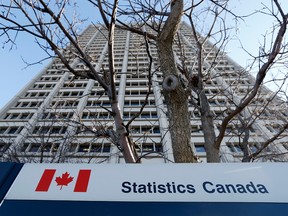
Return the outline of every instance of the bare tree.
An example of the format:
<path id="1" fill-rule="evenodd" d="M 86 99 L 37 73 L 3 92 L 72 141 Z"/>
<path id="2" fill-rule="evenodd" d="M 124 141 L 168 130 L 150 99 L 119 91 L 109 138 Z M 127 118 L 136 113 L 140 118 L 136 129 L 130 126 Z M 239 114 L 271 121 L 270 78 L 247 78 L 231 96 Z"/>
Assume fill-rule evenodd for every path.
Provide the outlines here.
<path id="1" fill-rule="evenodd" d="M 228 127 L 235 122 L 237 134 L 241 139 L 240 143 L 244 152 L 243 161 L 250 161 L 261 153 L 267 146 L 281 135 L 287 128 L 287 123 L 282 126 L 279 132 L 265 142 L 257 151 L 249 152 L 249 131 L 259 115 L 256 111 L 249 113 L 248 106 L 256 100 L 269 71 L 276 62 L 282 62 L 287 53 L 287 46 L 284 39 L 286 32 L 288 17 L 277 0 L 272 0 L 271 7 L 267 6 L 264 12 L 274 17 L 277 23 L 273 27 L 273 36 L 270 44 L 264 44 L 259 55 L 255 57 L 254 63 L 258 63 L 258 71 L 252 87 L 248 92 L 240 97 L 235 95 L 236 89 L 231 85 L 222 85 L 221 93 L 234 106 L 225 110 L 223 119 L 218 120 L 213 114 L 209 102 L 210 98 L 205 93 L 205 83 L 210 79 L 214 78 L 221 82 L 221 76 L 225 75 L 215 69 L 223 57 L 229 29 L 226 25 L 225 14 L 229 14 L 235 18 L 240 19 L 228 6 L 228 1 L 211 1 L 207 4 L 204 0 L 185 2 L 181 0 L 173 0 L 169 2 L 152 0 L 146 1 L 137 0 L 127 1 L 126 5 L 116 0 L 112 3 L 104 0 L 89 0 L 90 3 L 98 8 L 107 32 L 107 51 L 109 66 L 108 71 L 95 67 L 93 61 L 86 51 L 88 47 L 83 47 L 78 42 L 78 34 L 76 30 L 77 20 L 68 18 L 69 14 L 65 13 L 65 9 L 70 5 L 70 1 L 58 1 L 55 5 L 47 4 L 43 0 L 33 2 L 27 1 L 11 1 L 7 4 L 0 5 L 3 12 L 0 17 L 3 21 L 1 35 L 7 37 L 7 42 L 15 43 L 12 32 L 16 32 L 16 37 L 19 32 L 23 31 L 32 35 L 37 39 L 40 46 L 49 53 L 51 49 L 66 67 L 68 71 L 78 76 L 95 80 L 100 83 L 110 100 L 111 108 L 109 112 L 113 117 L 115 124 L 116 144 L 123 153 L 126 162 L 133 163 L 140 161 L 129 133 L 130 122 L 125 126 L 118 104 L 115 82 L 114 53 L 114 38 L 115 28 L 120 28 L 143 36 L 146 46 L 155 45 L 158 51 L 159 67 L 163 77 L 163 92 L 168 112 L 169 125 L 175 162 L 197 162 L 196 156 L 192 149 L 190 116 L 188 107 L 189 101 L 201 114 L 201 126 L 204 134 L 207 162 L 220 162 L 220 147 Z M 186 46 L 185 39 L 176 35 L 184 15 L 191 25 L 191 34 L 196 44 L 190 46 L 195 50 L 196 62 L 193 66 L 186 59 L 182 47 Z M 197 22 L 201 17 L 197 15 L 197 9 L 211 15 L 212 19 L 206 26 L 208 30 L 199 34 Z M 75 70 L 69 60 L 76 57 L 85 64 L 86 70 Z M 212 45 L 207 51 L 206 46 L 211 38 L 216 38 L 217 47 Z M 209 57 L 209 52 L 215 52 L 213 63 L 208 63 L 204 60 Z M 180 51 L 180 58 L 176 57 L 175 48 L 177 44 Z M 239 68 L 239 80 L 246 71 Z M 18 21 L 17 16 L 25 16 L 25 22 Z M 215 133 L 215 125 L 218 125 L 219 134 Z M 153 58 L 149 57 L 150 71 Z M 28 13 L 29 9 L 33 13 Z"/>
<path id="2" fill-rule="evenodd" d="M 228 84 L 221 91 L 235 107 L 226 111 L 223 120 L 219 123 L 219 135 L 215 134 L 215 122 L 214 117 L 210 109 L 209 101 L 205 92 L 205 83 L 208 78 L 218 77 L 218 73 L 215 67 L 221 59 L 229 34 L 229 26 L 226 26 L 225 17 L 227 13 L 236 19 L 244 19 L 232 12 L 228 6 L 228 1 L 212 1 L 208 4 L 203 1 L 192 1 L 185 9 L 182 1 L 172 1 L 166 5 L 162 2 L 156 1 L 142 2 L 144 1 L 131 1 L 128 9 L 121 11 L 121 15 L 134 15 L 133 22 L 137 22 L 137 25 L 132 23 L 129 27 L 118 20 L 119 26 L 140 34 L 146 34 L 157 43 L 160 68 L 163 73 L 163 92 L 167 105 L 175 162 L 192 162 L 194 157 L 193 153 L 186 147 L 191 145 L 190 134 L 191 134 L 189 118 L 187 105 L 190 96 L 193 105 L 200 111 L 202 128 L 204 135 L 207 158 L 207 162 L 220 162 L 219 150 L 228 126 L 234 122 L 236 117 L 240 123 L 241 130 L 238 130 L 238 134 L 243 134 L 244 138 L 240 143 L 245 154 L 244 155 L 243 161 L 247 161 L 247 154 L 250 162 L 257 155 L 258 155 L 268 146 L 266 142 L 259 147 L 257 153 L 248 152 L 249 144 L 249 133 L 247 132 L 257 117 L 247 113 L 248 106 L 259 99 L 256 94 L 261 91 L 265 79 L 268 72 L 276 62 L 282 62 L 286 55 L 287 51 L 287 46 L 284 39 L 286 33 L 287 19 L 287 15 L 277 0 L 271 2 L 271 7 L 267 6 L 261 13 L 266 13 L 274 17 L 277 23 L 273 27 L 273 37 L 270 44 L 267 49 L 268 42 L 263 45 L 264 54 L 254 57 L 255 61 L 259 63 L 259 67 L 256 78 L 253 82 L 253 87 L 242 98 L 235 95 Z M 176 38 L 176 33 L 183 14 L 188 18 L 196 45 L 190 48 L 196 50 L 197 62 L 195 67 L 196 73 L 193 73 L 193 67 L 186 65 L 185 61 L 177 65 L 177 61 L 172 46 Z M 210 14 L 212 22 L 203 22 L 207 30 L 201 35 L 198 33 L 196 24 L 202 15 L 195 13 L 197 7 L 201 7 L 200 12 Z M 212 65 L 203 60 L 210 54 L 204 48 L 210 38 L 216 38 L 215 46 L 209 51 L 215 51 L 214 62 Z M 279 133 L 266 141 L 270 143 L 278 137 L 288 128 L 284 123 Z M 184 83 L 188 82 L 192 93 L 196 94 L 196 102 L 192 95 L 189 95 L 185 89 L 188 86 L 182 85 L 184 74 Z M 144 24 L 153 30 L 147 32 L 141 28 Z M 95 3 L 101 10 L 103 2 L 99 1 Z M 102 11 L 103 18 L 111 15 Z M 244 74 L 246 73 L 242 68 L 239 72 Z M 244 123 L 246 120 L 250 119 L 250 123 Z M 244 115 L 245 119 L 243 121 L 241 115 Z M 188 45 L 182 42 L 184 47 Z M 184 59 L 186 55 L 182 53 Z M 184 152 L 189 154 L 185 156 Z"/>
<path id="3" fill-rule="evenodd" d="M 138 159 L 135 148 L 133 144 L 127 135 L 127 132 L 122 119 L 118 104 L 116 92 L 115 81 L 114 59 L 113 52 L 115 22 L 117 11 L 118 1 L 115 1 L 111 7 L 111 16 L 110 20 L 106 25 L 108 33 L 108 47 L 109 71 L 101 73 L 99 68 L 96 69 L 86 51 L 88 47 L 83 47 L 78 42 L 77 23 L 77 19 L 69 19 L 69 13 L 65 14 L 65 9 L 70 5 L 71 1 L 60 1 L 53 4 L 49 4 L 41 0 L 35 2 L 27 1 L 11 1 L 0 5 L 3 12 L 0 17 L 4 21 L 1 28 L 2 32 L 1 35 L 7 36 L 9 42 L 15 43 L 12 37 L 13 31 L 16 32 L 15 35 L 22 31 L 30 34 L 34 36 L 41 47 L 48 52 L 51 50 L 57 56 L 70 72 L 79 77 L 93 79 L 100 83 L 110 100 L 111 106 L 111 113 L 114 119 L 118 142 L 126 162 L 135 163 Z M 85 64 L 88 69 L 84 72 L 75 70 L 71 64 L 70 59 L 71 55 L 75 56 Z"/>

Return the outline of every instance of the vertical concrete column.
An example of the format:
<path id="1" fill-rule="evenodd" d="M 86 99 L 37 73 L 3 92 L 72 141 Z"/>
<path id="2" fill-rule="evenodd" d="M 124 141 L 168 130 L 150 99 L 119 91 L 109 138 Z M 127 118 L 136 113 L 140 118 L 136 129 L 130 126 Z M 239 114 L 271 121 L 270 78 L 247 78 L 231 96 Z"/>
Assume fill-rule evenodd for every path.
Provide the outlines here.
<path id="1" fill-rule="evenodd" d="M 121 112 L 123 116 L 124 106 L 125 96 L 126 84 L 127 72 L 128 66 L 129 52 L 130 36 L 130 32 L 128 31 L 127 30 L 126 41 L 124 53 L 123 59 L 121 72 L 121 76 L 119 85 L 118 96 L 118 100 Z"/>
<path id="2" fill-rule="evenodd" d="M 161 90 L 157 81 L 157 75 L 154 73 L 152 77 L 152 86 L 155 99 L 155 103 L 157 111 L 157 115 L 159 120 L 159 125 L 161 134 L 163 151 L 165 158 L 165 163 L 174 162 L 174 159 L 172 147 L 172 142 L 171 135 L 169 131 L 169 125 L 166 114 L 165 114 L 164 110 L 167 110 L 164 106 L 163 99 L 161 94 Z M 155 71 L 155 67 L 153 63 L 152 66 L 152 71 Z"/>
<path id="3" fill-rule="evenodd" d="M 118 92 L 118 101 L 122 116 L 123 116 L 124 110 L 125 93 L 126 87 L 126 83 L 128 64 L 129 54 L 130 36 L 131 32 L 127 31 L 126 38 L 125 47 L 122 64 L 121 74 Z M 110 160 L 111 163 L 119 163 L 119 150 L 114 144 L 111 149 L 111 153 Z"/>

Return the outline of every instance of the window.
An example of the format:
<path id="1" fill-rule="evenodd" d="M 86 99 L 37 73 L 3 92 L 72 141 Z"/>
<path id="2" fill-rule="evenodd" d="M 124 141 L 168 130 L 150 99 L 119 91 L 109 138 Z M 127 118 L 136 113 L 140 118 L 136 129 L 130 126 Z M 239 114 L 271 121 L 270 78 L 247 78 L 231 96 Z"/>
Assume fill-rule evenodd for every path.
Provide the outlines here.
<path id="1" fill-rule="evenodd" d="M 22 113 L 20 119 L 27 119 L 29 116 L 30 115 L 26 113 Z"/>
<path id="2" fill-rule="evenodd" d="M 241 148 L 239 144 L 235 144 L 229 143 L 227 145 L 230 151 L 234 153 L 242 153 L 242 152 Z"/>
<path id="3" fill-rule="evenodd" d="M 197 153 L 205 153 L 206 151 L 206 150 L 204 146 L 204 143 L 203 145 L 199 144 L 196 145 L 195 143 L 195 148 Z"/>
<path id="4" fill-rule="evenodd" d="M 66 132 L 66 128 L 64 127 L 53 127 L 51 131 L 52 134 L 61 134 L 59 133 L 64 134 Z"/>
<path id="5" fill-rule="evenodd" d="M 93 144 L 92 144 L 91 148 L 91 152 L 101 152 L 102 146 L 101 145 Z"/>
<path id="6" fill-rule="evenodd" d="M 83 143 L 85 144 L 80 144 L 78 150 L 78 152 L 89 152 L 89 144 L 87 144 Z"/>
<path id="7" fill-rule="evenodd" d="M 39 144 L 30 144 L 29 152 L 37 152 L 40 146 Z"/>
<path id="8" fill-rule="evenodd" d="M 24 102 L 19 106 L 24 107 L 28 107 L 29 103 L 25 102 Z"/>
<path id="9" fill-rule="evenodd" d="M 163 150 L 161 143 L 143 143 L 139 146 L 140 148 L 139 150 L 142 152 L 162 152 Z"/>
<path id="10" fill-rule="evenodd" d="M 140 116 L 140 118 L 150 118 L 150 113 L 142 113 Z"/>
<path id="11" fill-rule="evenodd" d="M 45 152 L 50 153 L 48 152 L 54 153 L 56 152 L 59 146 L 59 143 L 24 143 L 24 145 L 22 147 L 22 151 L 25 152 L 32 152 L 34 153 L 38 152 L 40 153 Z"/>
<path id="12" fill-rule="evenodd" d="M 75 144 L 77 143 L 72 144 L 69 150 L 71 152 L 89 153 L 109 153 L 111 148 L 111 144 L 109 143 L 90 143 L 86 142 L 88 143 L 81 143 Z"/>
<path id="13" fill-rule="evenodd" d="M 22 129 L 20 128 L 22 127 L 11 127 L 8 132 L 8 134 L 15 134 Z"/>
<path id="14" fill-rule="evenodd" d="M 138 125 L 140 126 L 136 126 L 132 127 L 132 133 L 136 134 L 140 133 L 151 134 L 156 134 L 160 133 L 160 131 L 159 126 L 147 126 L 141 125 L 143 126 Z"/>
<path id="15" fill-rule="evenodd" d="M 19 114 L 12 114 L 10 117 L 10 119 L 17 119 L 17 118 Z"/>

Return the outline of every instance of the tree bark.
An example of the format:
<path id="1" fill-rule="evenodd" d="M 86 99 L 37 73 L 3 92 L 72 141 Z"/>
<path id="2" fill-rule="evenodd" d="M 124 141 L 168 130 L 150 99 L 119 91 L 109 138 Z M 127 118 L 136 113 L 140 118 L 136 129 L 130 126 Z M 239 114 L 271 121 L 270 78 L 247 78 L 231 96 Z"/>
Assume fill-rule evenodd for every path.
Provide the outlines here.
<path id="1" fill-rule="evenodd" d="M 158 52 L 159 59 L 160 63 L 160 67 L 163 74 L 163 82 L 165 82 L 169 85 L 174 87 L 167 89 L 164 85 L 163 91 L 164 97 L 167 104 L 168 114 L 172 144 L 174 158 L 176 163 L 187 163 L 196 162 L 191 146 L 191 134 L 190 117 L 188 107 L 188 98 L 184 88 L 180 83 L 178 77 L 179 72 L 178 71 L 172 47 L 173 43 L 174 37 L 178 29 L 179 24 L 180 24 L 183 11 L 183 0 L 173 0 L 173 6 L 171 6 L 171 12 L 160 33 L 157 40 Z M 177 78 L 173 80 L 171 77 Z"/>
<path id="2" fill-rule="evenodd" d="M 204 145 L 206 152 L 207 163 L 208 162 L 220 163 L 219 151 L 219 147 L 218 149 L 215 144 L 216 136 L 214 128 L 214 124 L 213 115 L 211 112 L 209 103 L 206 95 L 204 90 L 202 90 L 199 96 L 200 102 L 201 121 L 203 133 L 204 135 Z"/>

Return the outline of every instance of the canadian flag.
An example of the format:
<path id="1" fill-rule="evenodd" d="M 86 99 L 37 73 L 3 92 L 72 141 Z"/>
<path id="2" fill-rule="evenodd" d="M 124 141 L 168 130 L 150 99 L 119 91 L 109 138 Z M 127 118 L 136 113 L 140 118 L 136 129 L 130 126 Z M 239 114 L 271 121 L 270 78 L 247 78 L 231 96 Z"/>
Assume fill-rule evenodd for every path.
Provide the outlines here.
<path id="1" fill-rule="evenodd" d="M 35 190 L 37 192 L 47 192 L 54 178 L 56 171 L 56 169 L 45 169 L 41 177 Z M 83 169 L 79 170 L 74 188 L 74 192 L 86 192 L 90 178 L 91 170 L 81 170 Z M 74 180 L 74 177 L 70 176 L 70 173 L 66 172 L 61 174 L 63 175 L 55 178 L 55 183 L 56 181 L 58 187 L 59 185 L 61 190 L 63 186 L 66 186 Z"/>

